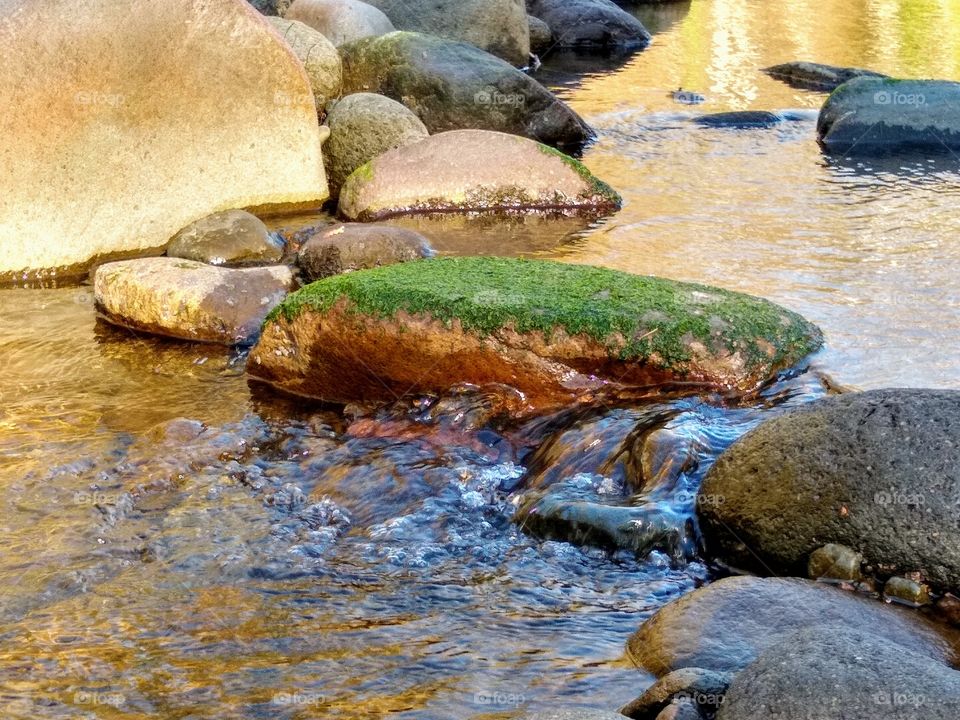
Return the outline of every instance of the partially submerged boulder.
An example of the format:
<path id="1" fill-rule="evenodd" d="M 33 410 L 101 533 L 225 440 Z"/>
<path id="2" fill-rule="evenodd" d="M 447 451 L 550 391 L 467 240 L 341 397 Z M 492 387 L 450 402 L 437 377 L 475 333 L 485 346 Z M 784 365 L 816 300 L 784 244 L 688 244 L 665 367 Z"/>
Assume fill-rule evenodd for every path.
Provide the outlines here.
<path id="1" fill-rule="evenodd" d="M 308 76 L 313 93 L 313 101 L 318 111 L 322 111 L 327 102 L 340 94 L 342 83 L 342 70 L 340 58 L 335 47 L 328 39 L 315 29 L 301 22 L 269 16 L 267 19 L 293 51 L 301 62 Z M 276 100 L 279 105 L 285 102 L 297 102 L 298 98 L 287 98 L 278 93 Z M 309 102 L 307 98 L 302 98 L 302 102 Z"/>
<path id="2" fill-rule="evenodd" d="M 397 29 L 419 32 L 452 40 L 465 42 L 480 48 L 517 66 L 522 66 L 527 63 L 530 50 L 530 37 L 524 0 L 402 0 L 368 0 L 371 4 L 383 10 Z"/>
<path id="3" fill-rule="evenodd" d="M 118 0 L 39 0 L 31 2 L 3 2 L 0 54 L 11 77 L 0 83 L 0 152 L 3 156 L 0 202 L 0 282 L 57 269 L 59 274 L 82 274 L 94 259 L 161 248 L 182 227 L 215 211 L 250 206 L 317 206 L 327 195 L 321 159 L 321 139 L 313 103 L 277 103 L 277 98 L 311 98 L 311 86 L 298 60 L 255 10 L 243 2 L 176 0 L 132 4 Z"/>
<path id="4" fill-rule="evenodd" d="M 356 272 L 319 281 L 290 296 L 270 317 L 248 363 L 249 374 L 288 392 L 341 403 L 392 400 L 410 393 L 441 392 L 460 382 L 508 385 L 522 392 L 529 410 L 563 406 L 598 392 L 611 392 L 631 386 L 678 382 L 715 388 L 749 390 L 795 364 L 822 344 L 820 330 L 797 315 L 765 300 L 710 287 L 550 261 L 471 257 L 433 259 Z"/>
<path id="5" fill-rule="evenodd" d="M 794 578 L 760 578 L 740 576 L 726 578 L 699 589 L 661 608 L 630 637 L 627 648 L 629 656 L 635 664 L 659 676 L 686 667 L 696 667 L 719 672 L 738 672 L 751 664 L 765 650 L 783 643 L 785 637 L 798 630 L 838 626 L 854 630 L 866 628 L 874 635 L 940 662 L 954 661 L 957 633 L 929 621 L 919 614 L 831 586 Z"/>
<path id="6" fill-rule="evenodd" d="M 382 94 L 401 102 L 418 115 L 431 133 L 470 128 L 499 131 L 525 136 L 553 146 L 579 146 L 592 137 L 592 131 L 577 114 L 536 81 L 508 63 L 471 45 L 413 32 L 397 32 L 373 38 L 367 38 L 339 47 L 344 65 L 344 93 L 371 92 Z"/>
<path id="7" fill-rule="evenodd" d="M 551 28 L 542 20 L 532 15 L 528 15 L 528 21 L 531 52 L 539 55 L 548 51 L 553 45 L 553 36 Z"/>
<path id="8" fill-rule="evenodd" d="M 429 133 L 420 119 L 404 105 L 387 97 L 371 93 L 356 93 L 345 97 L 333 104 L 328 111 L 327 124 L 330 129 L 330 137 L 324 145 L 323 153 L 332 195 L 338 195 L 341 187 L 349 175 L 360 166 L 390 150 L 412 144 L 428 137 Z"/>
<path id="9" fill-rule="evenodd" d="M 463 130 L 442 133 L 416 143 L 385 153 L 354 171 L 341 188 L 339 211 L 347 219 L 367 221 L 414 213 L 464 211 L 577 210 L 601 213 L 619 209 L 621 200 L 618 194 L 591 174 L 581 163 L 549 147 L 519 136 L 480 130 Z"/>
<path id="10" fill-rule="evenodd" d="M 740 129 L 747 128 L 757 128 L 772 127 L 784 122 L 785 118 L 777 113 L 766 111 L 732 111 L 698 116 L 693 121 L 702 126 Z"/>
<path id="11" fill-rule="evenodd" d="M 432 251 L 425 237 L 414 231 L 385 225 L 351 224 L 334 225 L 318 232 L 303 245 L 298 254 L 298 263 L 306 281 L 310 282 L 346 272 L 383 266 L 400 262 L 406 262 L 431 256 Z"/>
<path id="12" fill-rule="evenodd" d="M 98 311 L 110 322 L 132 329 L 181 339 L 232 345 L 249 342 L 259 330 L 264 318 L 293 287 L 292 271 L 286 266 L 240 269 L 229 269 L 178 258 L 146 258 L 105 264 L 97 268 L 94 278 L 94 296 Z"/>
<path id="13" fill-rule="evenodd" d="M 640 21 L 610 0 L 529 0 L 528 7 L 530 14 L 544 21 L 552 31 L 554 44 L 558 47 L 609 49 L 618 48 L 643 48 L 650 44 L 651 37 Z"/>
<path id="14" fill-rule="evenodd" d="M 870 77 L 887 77 L 879 73 L 861 68 L 841 67 L 805 61 L 795 61 L 764 68 L 763 72 L 796 88 L 824 91 L 832 91 L 844 83 L 854 78 L 863 76 Z"/>
<path id="15" fill-rule="evenodd" d="M 289 20 L 295 20 L 305 23 L 322 34 L 336 47 L 366 37 L 377 36 L 393 32 L 395 28 L 386 15 L 379 9 L 359 0 L 296 0 L 283 16 Z"/>
<path id="16" fill-rule="evenodd" d="M 166 250 L 167 256 L 187 259 L 214 265 L 234 266 L 275 264 L 279 262 L 283 254 L 283 243 L 272 237 L 263 221 L 250 213 L 239 210 L 230 210 L 203 218 L 180 230 L 169 243 Z"/>
<path id="17" fill-rule="evenodd" d="M 842 544 L 863 555 L 864 562 L 883 575 L 917 573 L 943 589 L 960 588 L 960 458 L 960 392 L 948 390 L 889 389 L 824 398 L 763 423 L 731 446 L 708 472 L 700 493 L 724 498 L 724 502 L 699 505 L 700 525 L 710 552 L 735 565 L 763 572 L 804 573 L 810 554 L 826 543 Z"/>
<path id="18" fill-rule="evenodd" d="M 827 151 L 863 155 L 911 150 L 946 152 L 960 149 L 960 83 L 936 80 L 896 80 L 888 78 L 860 77 L 843 84 L 832 93 L 822 108 L 817 125 L 819 141 Z"/>

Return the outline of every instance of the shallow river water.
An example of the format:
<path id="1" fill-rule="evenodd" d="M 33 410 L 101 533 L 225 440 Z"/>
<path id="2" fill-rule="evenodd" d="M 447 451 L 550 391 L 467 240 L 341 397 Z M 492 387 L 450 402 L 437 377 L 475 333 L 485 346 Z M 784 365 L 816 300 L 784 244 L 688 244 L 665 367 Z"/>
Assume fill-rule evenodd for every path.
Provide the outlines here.
<path id="1" fill-rule="evenodd" d="M 241 353 L 138 336 L 97 322 L 89 287 L 0 291 L 0 712 L 3 718 L 510 718 L 547 707 L 613 709 L 637 695 L 650 680 L 622 658 L 625 639 L 655 609 L 710 578 L 691 548 L 680 563 L 656 551 L 649 558 L 527 537 L 510 520 L 523 492 L 545 483 L 601 502 L 655 508 L 673 518 L 690 541 L 693 492 L 718 453 L 762 418 L 825 393 L 819 372 L 847 386 L 959 386 L 960 161 L 951 156 L 865 160 L 824 157 L 815 141 L 815 117 L 825 95 L 793 89 L 760 73 L 758 68 L 794 59 L 863 66 L 896 75 L 960 79 L 960 7 L 956 0 L 796 0 L 696 0 L 634 11 L 656 35 L 649 50 L 625 59 L 559 53 L 548 59 L 539 74 L 597 129 L 599 138 L 583 157 L 592 170 L 624 194 L 624 210 L 591 226 L 569 219 L 403 221 L 429 234 L 440 252 L 535 255 L 713 284 L 770 298 L 802 313 L 825 329 L 827 345 L 810 371 L 734 408 L 716 398 L 659 399 L 649 407 L 610 408 L 510 429 L 488 420 L 482 396 L 410 399 L 372 415 L 349 407 L 345 413 L 288 401 L 246 383 Z M 688 459 L 666 483 L 631 490 L 636 463 L 630 437 L 646 423 L 684 448 Z M 780 128 L 748 130 L 703 129 L 689 121 L 696 113 L 748 108 L 798 111 Z M 708 97 L 696 108 L 676 105 L 667 94 L 681 85 Z"/>

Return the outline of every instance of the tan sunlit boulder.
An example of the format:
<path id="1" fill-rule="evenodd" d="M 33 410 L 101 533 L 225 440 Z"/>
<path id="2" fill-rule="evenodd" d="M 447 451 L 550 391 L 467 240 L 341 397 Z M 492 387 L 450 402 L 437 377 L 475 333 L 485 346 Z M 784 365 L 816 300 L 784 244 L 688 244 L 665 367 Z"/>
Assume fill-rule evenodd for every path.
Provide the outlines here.
<path id="1" fill-rule="evenodd" d="M 118 0 L 0 0 L 0 156 L 0 280 L 79 271 L 98 258 L 137 253 L 162 246 L 182 227 L 214 212 L 231 208 L 319 204 L 328 194 L 321 159 L 321 138 L 308 79 L 299 61 L 262 17 L 243 0 L 167 0 L 161 3 Z"/>

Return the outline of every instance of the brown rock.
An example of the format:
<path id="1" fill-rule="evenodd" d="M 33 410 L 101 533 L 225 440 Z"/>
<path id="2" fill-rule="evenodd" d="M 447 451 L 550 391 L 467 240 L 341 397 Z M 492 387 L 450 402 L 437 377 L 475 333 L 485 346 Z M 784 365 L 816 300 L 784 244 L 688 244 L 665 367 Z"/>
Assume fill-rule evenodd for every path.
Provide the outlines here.
<path id="1" fill-rule="evenodd" d="M 309 282 L 345 272 L 370 268 L 429 257 L 432 253 L 428 241 L 419 233 L 386 225 L 350 224 L 335 225 L 319 232 L 307 241 L 299 251 L 298 262 L 305 279 Z"/>

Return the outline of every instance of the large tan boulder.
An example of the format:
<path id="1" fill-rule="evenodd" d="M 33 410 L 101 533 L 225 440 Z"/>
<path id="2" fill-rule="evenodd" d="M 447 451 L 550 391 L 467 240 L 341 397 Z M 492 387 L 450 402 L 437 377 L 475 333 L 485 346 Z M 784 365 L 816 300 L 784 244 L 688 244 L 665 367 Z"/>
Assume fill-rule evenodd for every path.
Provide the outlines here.
<path id="1" fill-rule="evenodd" d="M 328 195 L 321 159 L 321 136 L 312 102 L 278 102 L 276 98 L 312 98 L 311 88 L 301 63 L 257 12 L 242 0 L 166 0 L 157 3 L 117 0 L 0 0 L 0 56 L 6 77 L 0 79 L 0 269 L 0 280 L 57 268 L 81 272 L 96 258 L 160 248 L 182 227 L 213 212 L 240 207 L 279 206 L 315 206 Z"/>

